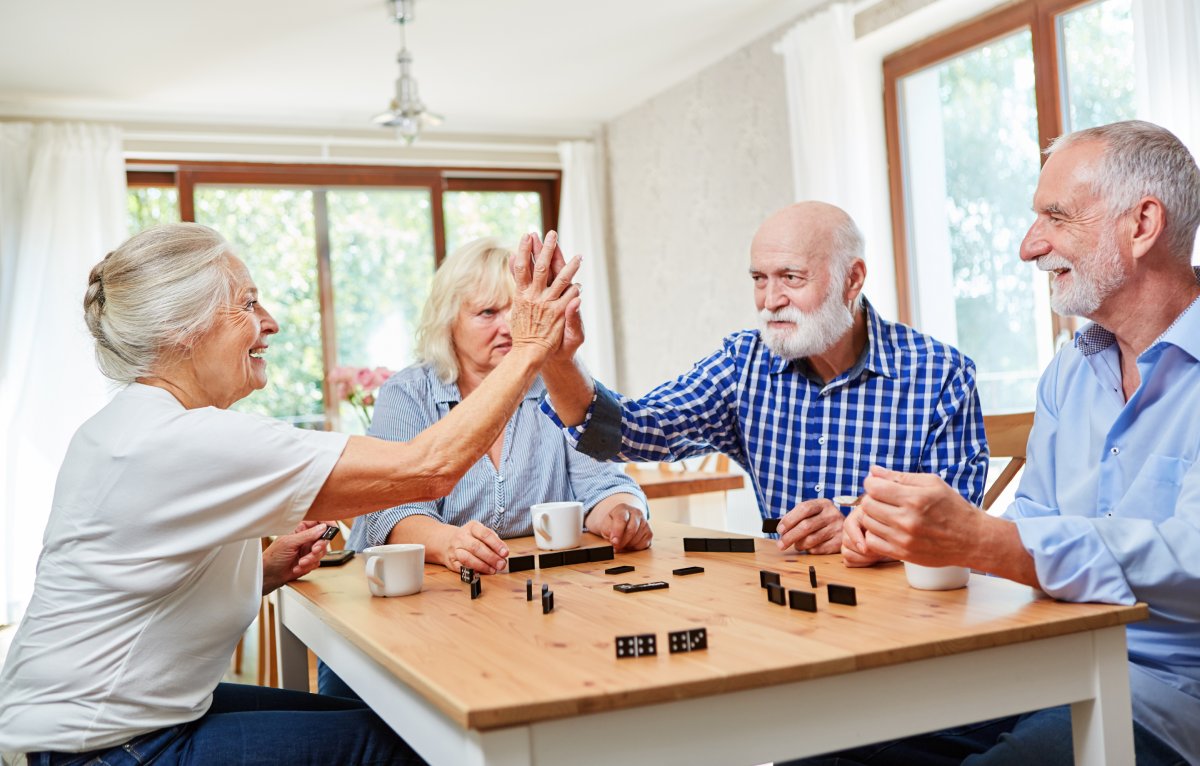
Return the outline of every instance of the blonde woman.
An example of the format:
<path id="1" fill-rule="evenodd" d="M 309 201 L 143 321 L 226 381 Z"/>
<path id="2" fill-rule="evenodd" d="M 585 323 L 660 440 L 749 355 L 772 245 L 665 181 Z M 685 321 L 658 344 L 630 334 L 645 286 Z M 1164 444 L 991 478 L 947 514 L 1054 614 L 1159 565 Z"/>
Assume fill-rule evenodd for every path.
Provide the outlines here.
<path id="1" fill-rule="evenodd" d="M 569 448 L 557 427 L 537 409 L 546 389 L 539 378 L 534 381 L 504 429 L 447 496 L 431 501 L 410 502 L 363 517 L 355 525 L 348 544 L 358 550 L 377 544 L 405 542 L 425 544 L 427 561 L 458 571 L 463 566 L 488 575 L 505 568 L 508 551 L 503 539 L 532 534 L 529 506 L 544 501 L 577 500 L 584 504 L 586 529 L 610 541 L 616 550 L 645 549 L 653 534 L 646 520 L 646 498 L 636 483 L 614 465 L 602 463 Z M 492 239 L 481 239 L 465 244 L 448 257 L 437 272 L 417 332 L 418 363 L 392 376 L 379 391 L 369 435 L 404 442 L 445 417 L 463 402 L 469 401 L 514 348 L 509 318 L 515 286 L 508 267 L 510 252 Z"/>

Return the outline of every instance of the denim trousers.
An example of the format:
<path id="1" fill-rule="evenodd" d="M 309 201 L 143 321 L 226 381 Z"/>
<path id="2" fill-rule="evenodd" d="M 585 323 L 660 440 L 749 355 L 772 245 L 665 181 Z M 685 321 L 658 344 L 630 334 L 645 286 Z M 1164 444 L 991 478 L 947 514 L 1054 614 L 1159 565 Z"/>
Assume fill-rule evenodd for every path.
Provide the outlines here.
<path id="1" fill-rule="evenodd" d="M 1073 766 L 1074 760 L 1070 710 L 1067 705 L 1034 712 L 851 749 L 777 765 L 788 766 Z M 1189 766 L 1182 757 L 1156 736 L 1135 722 L 1133 726 L 1136 766 Z"/>
<path id="2" fill-rule="evenodd" d="M 317 668 L 318 672 L 318 692 L 323 695 L 357 700 L 361 699 L 358 694 L 351 689 L 331 668 L 318 658 Z"/>
<path id="3" fill-rule="evenodd" d="M 200 719 L 141 735 L 124 744 L 84 753 L 31 752 L 27 757 L 29 766 L 131 766 L 145 764 L 181 764 L 210 766 L 216 764 L 311 764 L 319 766 L 334 764 L 424 764 L 414 751 L 363 702 L 294 691 L 237 684 L 221 683 L 214 692 L 212 707 Z"/>

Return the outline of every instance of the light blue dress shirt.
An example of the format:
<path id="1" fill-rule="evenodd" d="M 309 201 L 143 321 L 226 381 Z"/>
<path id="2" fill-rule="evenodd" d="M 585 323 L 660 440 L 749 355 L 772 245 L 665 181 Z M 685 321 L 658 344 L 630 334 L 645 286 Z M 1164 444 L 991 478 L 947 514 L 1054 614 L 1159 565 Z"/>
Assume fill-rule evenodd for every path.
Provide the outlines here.
<path id="1" fill-rule="evenodd" d="M 597 461 L 570 448 L 558 429 L 537 410 L 546 388 L 538 377 L 505 428 L 499 471 L 486 454 L 476 461 L 447 497 L 427 502 L 411 503 L 366 515 L 355 522 L 347 546 L 355 550 L 385 543 L 388 534 L 399 520 L 421 514 L 443 523 L 461 526 L 472 520 L 478 520 L 505 539 L 533 534 L 529 506 L 545 501 L 579 500 L 587 511 L 612 494 L 627 493 L 637 497 L 645 510 L 645 496 L 636 482 L 615 466 Z M 409 441 L 446 415 L 462 398 L 456 383 L 443 383 L 427 365 L 413 365 L 391 376 L 380 389 L 368 435 L 395 441 Z"/>
<path id="2" fill-rule="evenodd" d="M 1118 348 L 1111 332 L 1095 324 L 1087 325 L 1076 337 L 1074 347 L 1063 348 L 1041 378 L 1026 470 L 1006 517 L 1015 521 L 1024 547 L 1033 556 L 1040 585 L 1050 595 L 1063 600 L 1131 604 L 1142 600 L 1150 606 L 1150 619 L 1127 627 L 1134 718 L 1193 763 L 1200 763 L 1200 462 L 1200 300 L 1194 303 L 1136 360 L 1142 382 L 1127 402 L 1123 398 Z"/>

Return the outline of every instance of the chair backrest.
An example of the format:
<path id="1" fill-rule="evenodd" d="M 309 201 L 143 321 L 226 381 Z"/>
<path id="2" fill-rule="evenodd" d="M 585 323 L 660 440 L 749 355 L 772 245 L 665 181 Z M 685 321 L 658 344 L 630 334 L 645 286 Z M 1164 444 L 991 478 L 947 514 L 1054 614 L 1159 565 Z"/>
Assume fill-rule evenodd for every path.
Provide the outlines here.
<path id="1" fill-rule="evenodd" d="M 1012 458 L 986 492 L 983 505 L 983 510 L 988 510 L 1025 464 L 1028 438 L 1033 424 L 1034 412 L 1024 412 L 1011 414 L 984 416 L 984 426 L 991 458 Z"/>

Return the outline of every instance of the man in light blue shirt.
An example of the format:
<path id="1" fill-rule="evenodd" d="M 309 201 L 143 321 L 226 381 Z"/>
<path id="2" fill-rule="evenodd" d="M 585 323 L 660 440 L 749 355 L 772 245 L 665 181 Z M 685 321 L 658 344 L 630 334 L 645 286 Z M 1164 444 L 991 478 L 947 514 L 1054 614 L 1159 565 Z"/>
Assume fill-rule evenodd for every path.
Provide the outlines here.
<path id="1" fill-rule="evenodd" d="M 1000 519 L 978 512 L 939 479 L 873 468 L 863 505 L 846 523 L 846 544 L 850 550 L 925 564 L 969 566 L 1037 587 L 1062 600 L 1149 605 L 1150 618 L 1127 628 L 1137 764 L 1200 764 L 1200 431 L 1200 273 L 1190 263 L 1200 212 L 1200 171 L 1185 147 L 1170 132 L 1145 122 L 1123 122 L 1066 135 L 1050 147 L 1034 199 L 1035 221 L 1021 245 L 1021 258 L 1052 274 L 1052 303 L 1057 313 L 1092 319 L 1056 357 L 1041 379 L 1027 466 L 1014 503 Z M 836 763 L 1071 763 L 1070 713 L 1064 707 L 974 726 L 970 737 L 957 730 L 863 748 L 837 757 Z"/>

